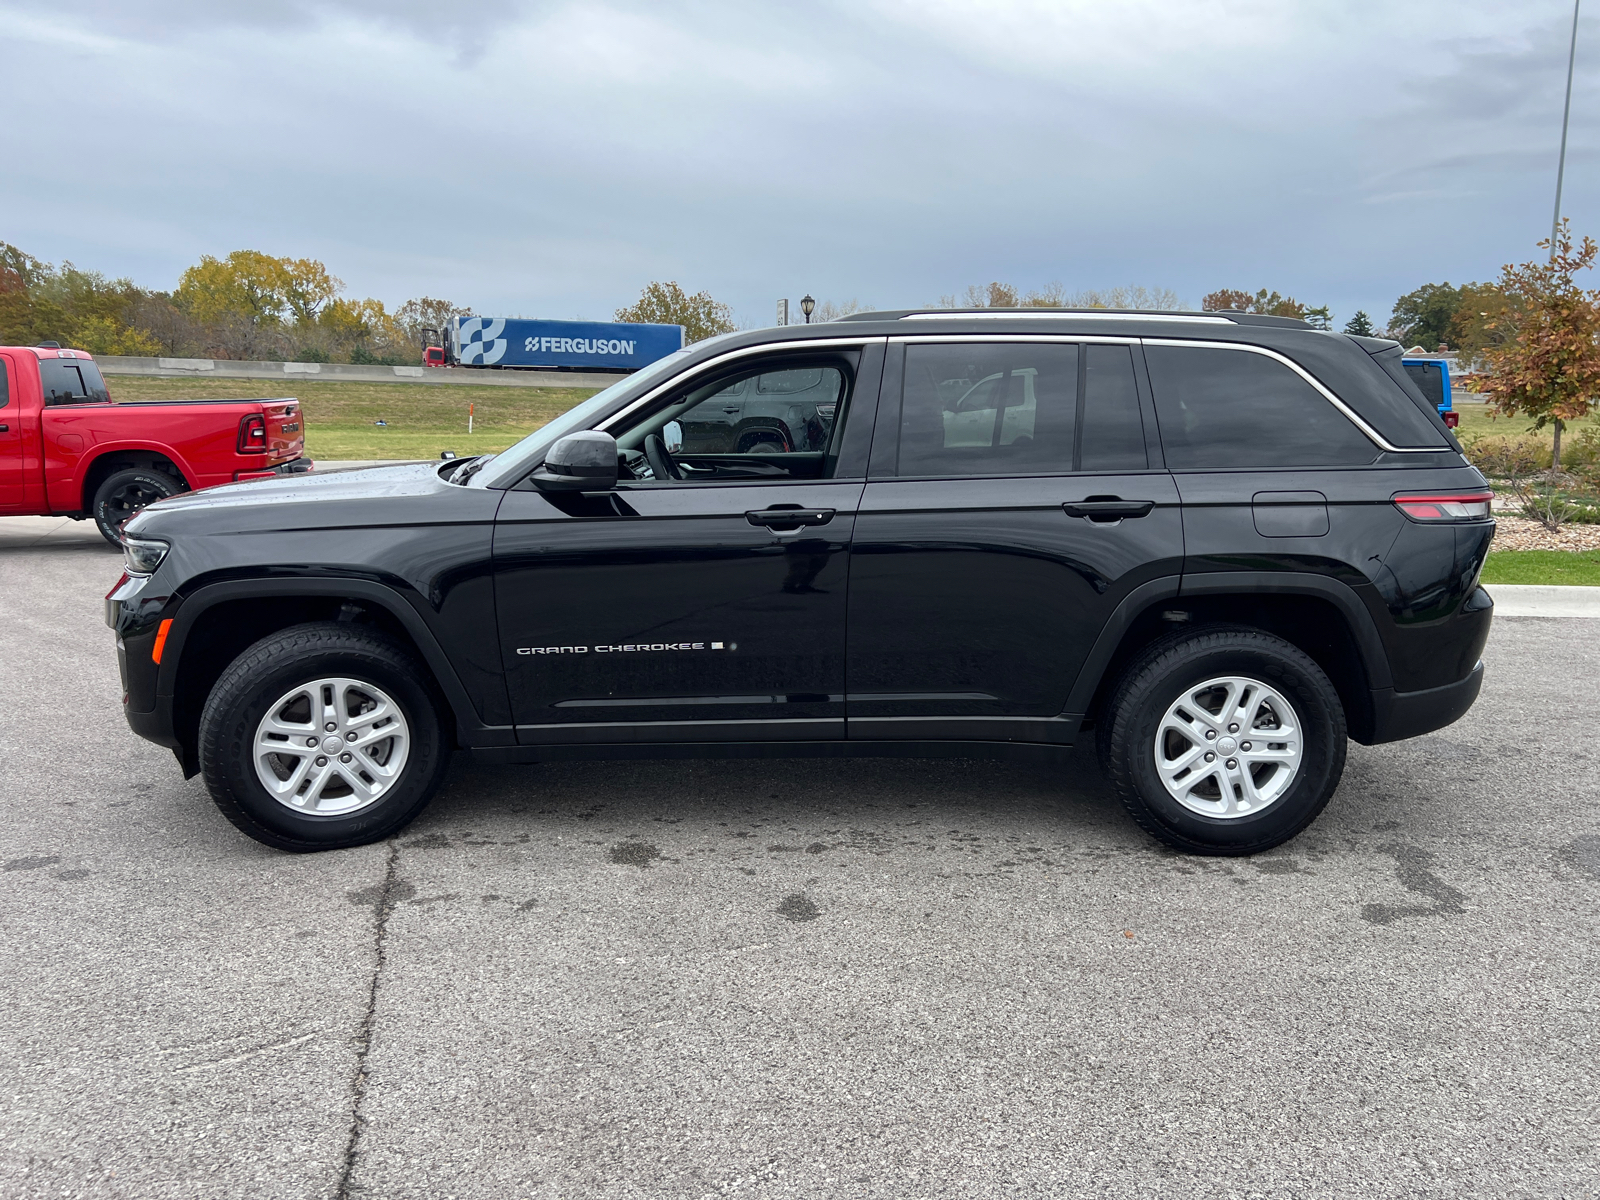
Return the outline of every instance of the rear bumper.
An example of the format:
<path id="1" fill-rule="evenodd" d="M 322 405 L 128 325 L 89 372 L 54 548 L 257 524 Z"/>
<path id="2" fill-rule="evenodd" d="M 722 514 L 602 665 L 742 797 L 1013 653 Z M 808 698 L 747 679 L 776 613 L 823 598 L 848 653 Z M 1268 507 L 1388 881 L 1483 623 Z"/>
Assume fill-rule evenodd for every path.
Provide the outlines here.
<path id="1" fill-rule="evenodd" d="M 233 478 L 235 482 L 270 478 L 311 472 L 314 468 L 314 462 L 310 457 L 303 457 L 260 470 L 242 470 L 235 472 Z"/>
<path id="2" fill-rule="evenodd" d="M 1474 703 L 1481 689 L 1484 669 L 1481 660 L 1464 679 L 1441 687 L 1413 692 L 1396 692 L 1392 689 L 1375 689 L 1372 693 L 1374 717 L 1373 735 L 1367 744 L 1377 744 L 1410 738 L 1442 728 L 1459 719 Z"/>

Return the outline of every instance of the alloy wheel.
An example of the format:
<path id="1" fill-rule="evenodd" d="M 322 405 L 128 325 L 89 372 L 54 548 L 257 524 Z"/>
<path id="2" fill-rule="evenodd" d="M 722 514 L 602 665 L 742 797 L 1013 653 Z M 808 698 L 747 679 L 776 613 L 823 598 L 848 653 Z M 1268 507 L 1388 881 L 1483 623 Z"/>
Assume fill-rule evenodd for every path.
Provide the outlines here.
<path id="1" fill-rule="evenodd" d="M 1300 771 L 1304 747 L 1301 723 L 1292 705 L 1278 691 L 1258 680 L 1240 675 L 1211 678 L 1186 690 L 1167 710 L 1157 727 L 1153 749 L 1156 770 L 1169 795 L 1188 810 L 1215 818 L 1230 820 L 1256 815 L 1284 796 Z"/>

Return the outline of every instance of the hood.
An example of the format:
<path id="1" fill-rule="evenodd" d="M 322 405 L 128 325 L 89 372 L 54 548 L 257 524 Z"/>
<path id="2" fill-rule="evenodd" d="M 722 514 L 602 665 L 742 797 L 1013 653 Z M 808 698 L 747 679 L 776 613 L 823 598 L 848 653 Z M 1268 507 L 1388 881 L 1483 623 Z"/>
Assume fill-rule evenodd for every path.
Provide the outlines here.
<path id="1" fill-rule="evenodd" d="M 439 478 L 439 464 L 425 461 L 344 471 L 285 476 L 219 486 L 180 494 L 150 505 L 128 521 L 125 530 L 131 534 L 149 536 L 196 531 L 206 534 L 304 528 L 414 523 L 417 519 L 416 504 L 444 491 L 463 491 Z"/>

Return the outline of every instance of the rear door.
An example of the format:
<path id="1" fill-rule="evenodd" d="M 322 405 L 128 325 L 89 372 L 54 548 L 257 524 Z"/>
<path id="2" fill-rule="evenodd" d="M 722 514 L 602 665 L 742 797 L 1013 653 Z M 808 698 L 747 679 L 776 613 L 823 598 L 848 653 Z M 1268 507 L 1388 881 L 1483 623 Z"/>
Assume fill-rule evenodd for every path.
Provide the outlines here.
<path id="1" fill-rule="evenodd" d="M 1070 690 L 1095 640 L 1118 604 L 1143 583 L 1170 578 L 1174 592 L 1183 550 L 1177 491 L 1153 449 L 1154 425 L 1129 339 L 905 338 L 891 347 L 873 450 L 872 470 L 856 525 L 850 584 L 848 672 L 850 738 L 890 740 L 940 738 L 1057 743 L 1072 742 L 1080 718 L 1064 712 Z"/>
<path id="2" fill-rule="evenodd" d="M 26 510 L 23 444 L 24 431 L 20 413 L 21 407 L 19 389 L 12 382 L 14 367 L 8 356 L 0 355 L 0 513 L 18 513 Z"/>

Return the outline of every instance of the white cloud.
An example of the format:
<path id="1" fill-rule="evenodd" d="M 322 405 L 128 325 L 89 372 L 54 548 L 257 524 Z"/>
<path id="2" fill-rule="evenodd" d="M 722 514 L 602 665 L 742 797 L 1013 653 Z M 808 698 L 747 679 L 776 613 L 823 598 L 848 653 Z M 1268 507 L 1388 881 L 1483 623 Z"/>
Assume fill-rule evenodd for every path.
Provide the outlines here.
<path id="1" fill-rule="evenodd" d="M 818 0 L 801 8 L 730 3 L 530 3 L 494 9 L 378 0 L 263 0 L 250 4 L 61 0 L 47 16 L 2 6 L 13 49 L 12 113 L 0 137 L 8 161 L 0 239 L 168 287 L 194 258 L 243 246 L 323 258 L 355 291 L 398 302 L 417 294 L 447 295 L 487 311 L 603 316 L 655 277 L 711 289 L 753 320 L 767 320 L 773 296 L 812 294 L 917 304 L 987 278 L 1088 287 L 1134 282 L 1174 288 L 1191 304 L 1214 286 L 1268 286 L 1382 316 L 1395 295 L 1428 280 L 1486 278 L 1547 231 L 1570 9 L 1559 0 L 1530 3 L 1285 5 L 1274 0 L 1020 0 L 982 4 L 952 0 Z M 1600 81 L 1600 20 L 1583 22 L 1566 206 L 1580 229 L 1600 225 L 1592 114 Z"/>

